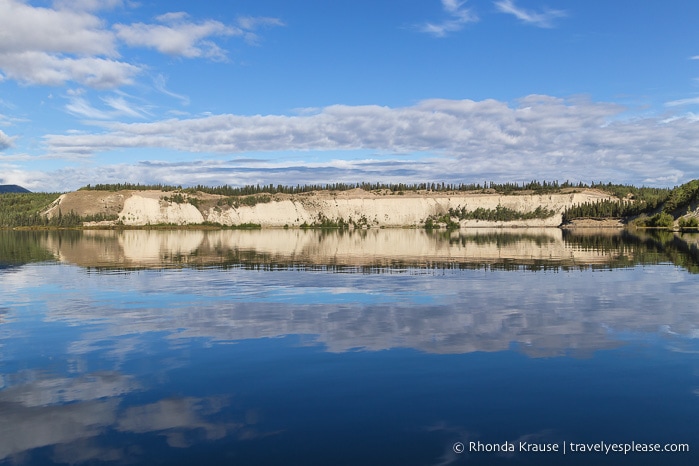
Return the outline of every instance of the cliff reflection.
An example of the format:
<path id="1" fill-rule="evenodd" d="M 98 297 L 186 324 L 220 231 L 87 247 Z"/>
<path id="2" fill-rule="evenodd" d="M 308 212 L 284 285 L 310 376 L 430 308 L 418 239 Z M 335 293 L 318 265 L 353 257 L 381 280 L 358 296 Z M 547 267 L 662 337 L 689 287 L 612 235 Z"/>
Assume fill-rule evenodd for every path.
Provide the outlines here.
<path id="1" fill-rule="evenodd" d="M 0 264 L 14 264 L 53 259 L 85 267 L 108 269 L 131 269 L 181 267 L 220 267 L 239 266 L 255 268 L 286 268 L 290 267 L 380 269 L 442 267 L 470 268 L 474 267 L 543 269 L 550 268 L 623 267 L 646 263 L 672 262 L 692 272 L 699 272 L 699 236 L 666 232 L 647 233 L 611 230 L 579 231 L 544 229 L 491 229 L 465 230 L 450 233 L 398 229 L 349 231 L 325 230 L 259 230 L 255 231 L 157 230 L 32 232 L 0 232 Z"/>

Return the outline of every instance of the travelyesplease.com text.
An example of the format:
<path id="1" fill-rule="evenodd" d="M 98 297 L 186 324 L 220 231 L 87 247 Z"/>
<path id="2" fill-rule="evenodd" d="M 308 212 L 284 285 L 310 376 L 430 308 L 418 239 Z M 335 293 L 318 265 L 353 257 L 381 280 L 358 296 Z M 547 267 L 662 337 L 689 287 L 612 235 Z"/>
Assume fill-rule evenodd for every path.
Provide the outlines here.
<path id="1" fill-rule="evenodd" d="M 470 441 L 466 443 L 456 442 L 453 446 L 453 451 L 458 454 L 465 453 L 548 453 L 575 454 L 587 453 L 618 454 L 645 453 L 688 453 L 690 449 L 689 443 L 647 443 L 634 441 L 619 443 L 602 441 L 593 443 L 584 443 L 568 441 L 550 443 L 522 441 L 511 442 L 507 441 L 500 443 L 489 443 L 478 441 Z"/>

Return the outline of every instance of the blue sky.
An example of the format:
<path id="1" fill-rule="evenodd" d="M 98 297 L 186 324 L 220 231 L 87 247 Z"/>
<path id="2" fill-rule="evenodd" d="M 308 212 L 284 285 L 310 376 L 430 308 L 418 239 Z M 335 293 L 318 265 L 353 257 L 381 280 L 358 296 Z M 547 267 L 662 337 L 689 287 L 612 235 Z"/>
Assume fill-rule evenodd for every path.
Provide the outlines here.
<path id="1" fill-rule="evenodd" d="M 324 183 L 329 182 L 459 182 L 553 180 L 617 182 L 669 187 L 699 177 L 699 1 L 555 0 L 390 0 L 254 0 L 194 2 L 139 0 L 0 0 L 0 184 L 19 184 L 33 190 L 66 191 L 89 183 L 124 182 L 219 185 Z"/>

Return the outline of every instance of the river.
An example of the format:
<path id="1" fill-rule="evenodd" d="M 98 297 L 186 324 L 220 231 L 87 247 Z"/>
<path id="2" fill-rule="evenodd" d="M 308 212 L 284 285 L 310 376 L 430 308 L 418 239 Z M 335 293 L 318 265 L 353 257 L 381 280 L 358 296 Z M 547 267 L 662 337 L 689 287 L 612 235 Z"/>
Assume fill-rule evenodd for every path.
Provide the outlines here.
<path id="1" fill-rule="evenodd" d="M 613 231 L 567 233 L 558 229 L 472 230 L 451 233 L 401 229 L 350 231 L 280 229 L 255 231 L 143 230 L 120 231 L 0 232 L 0 464 L 17 464 L 444 465 L 448 464 L 557 465 L 687 465 L 699 463 L 699 262 L 697 235 L 649 234 Z"/>

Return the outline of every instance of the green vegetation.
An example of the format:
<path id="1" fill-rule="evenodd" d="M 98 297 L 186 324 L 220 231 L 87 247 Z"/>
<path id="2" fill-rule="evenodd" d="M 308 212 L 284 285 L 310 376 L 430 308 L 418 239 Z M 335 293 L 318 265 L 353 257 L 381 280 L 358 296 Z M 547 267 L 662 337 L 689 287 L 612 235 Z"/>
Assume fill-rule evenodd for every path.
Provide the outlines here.
<path id="1" fill-rule="evenodd" d="M 699 220 L 695 217 L 690 217 L 686 218 L 681 218 L 678 223 L 678 225 L 681 230 L 685 230 L 698 229 L 699 227 Z"/>
<path id="2" fill-rule="evenodd" d="M 354 220 L 351 216 L 348 220 L 342 218 L 334 219 L 327 218 L 322 212 L 317 214 L 317 219 L 311 223 L 305 222 L 299 226 L 303 229 L 313 228 L 328 229 L 339 229 L 343 230 L 348 229 L 351 227 L 355 229 L 372 228 L 366 216 L 362 215 L 358 220 Z"/>
<path id="3" fill-rule="evenodd" d="M 279 185 L 251 185 L 240 187 L 223 186 L 209 187 L 200 185 L 188 187 L 154 184 L 150 185 L 127 183 L 87 185 L 80 190 L 160 190 L 171 194 L 162 198 L 166 201 L 180 204 L 187 203 L 199 208 L 204 201 L 194 195 L 201 192 L 223 196 L 214 208 L 219 209 L 225 205 L 236 208 L 271 202 L 274 194 L 301 194 L 316 191 L 345 191 L 357 188 L 387 195 L 403 195 L 410 192 L 442 192 L 446 193 L 471 192 L 510 194 L 543 194 L 594 188 L 602 190 L 614 196 L 619 200 L 606 200 L 569 207 L 563 213 L 563 220 L 568 221 L 578 218 L 619 218 L 638 217 L 636 224 L 644 227 L 671 228 L 680 211 L 695 206 L 699 200 L 699 179 L 672 189 L 638 187 L 608 183 L 595 183 L 591 184 L 535 180 L 523 183 L 416 183 L 412 184 L 396 183 L 340 183 L 287 186 Z M 0 195 L 0 228 L 17 227 L 70 227 L 79 226 L 86 221 L 117 220 L 115 216 L 98 215 L 82 217 L 73 212 L 63 212 L 49 220 L 39 214 L 58 197 L 59 193 L 14 193 Z M 458 228 L 458 220 L 507 221 L 551 218 L 556 212 L 540 207 L 531 212 L 524 213 L 498 205 L 495 209 L 476 209 L 468 212 L 465 208 L 451 209 L 448 213 L 426 219 L 425 227 L 429 229 L 441 225 L 451 229 Z M 364 228 L 371 227 L 365 217 L 358 220 L 318 218 L 311 223 L 304 223 L 301 227 L 314 228 Z M 680 229 L 692 229 L 697 221 L 694 217 L 679 220 Z"/>
<path id="4" fill-rule="evenodd" d="M 642 204 L 641 211 L 651 211 L 657 209 L 662 203 L 666 201 L 672 190 L 673 189 L 666 188 L 634 187 L 636 186 L 614 184 L 610 183 L 604 184 L 601 183 L 597 184 L 593 183 L 590 187 L 599 189 L 609 193 L 621 200 L 632 201 L 636 204 Z"/>
<path id="5" fill-rule="evenodd" d="M 539 206 L 533 211 L 529 212 L 522 212 L 499 205 L 494 209 L 490 209 L 478 208 L 472 211 L 468 211 L 465 207 L 454 209 L 449 209 L 449 215 L 460 220 L 477 220 L 500 221 L 527 220 L 534 219 L 544 219 L 549 218 L 555 215 L 555 211 Z"/>
<path id="6" fill-rule="evenodd" d="M 674 225 L 674 220 L 680 210 L 686 209 L 687 213 L 691 210 L 691 206 L 699 200 L 699 180 L 694 180 L 673 189 L 641 188 L 609 184 L 596 186 L 617 196 L 619 200 L 604 200 L 592 203 L 586 203 L 568 208 L 563 212 L 563 221 L 567 222 L 577 218 L 619 218 L 638 217 L 634 222 L 636 226 L 643 227 L 672 229 Z M 691 217 L 686 219 L 680 219 L 679 225 L 680 229 L 688 229 L 695 228 L 696 218 Z"/>
<path id="7" fill-rule="evenodd" d="M 580 182 L 576 184 L 568 181 L 561 183 L 557 181 L 534 181 L 519 183 L 515 182 L 499 183 L 492 182 L 474 183 L 414 183 L 410 184 L 400 183 L 381 183 L 377 182 L 312 184 L 291 186 L 279 185 L 248 185 L 241 187 L 234 187 L 227 185 L 213 187 L 200 185 L 184 188 L 180 185 L 119 183 L 87 185 L 79 190 L 99 190 L 108 191 L 131 190 L 159 190 L 167 192 L 172 191 L 193 194 L 198 192 L 233 197 L 247 196 L 257 194 L 297 194 L 318 191 L 345 191 L 359 188 L 368 191 L 388 191 L 392 194 L 402 195 L 408 192 L 424 191 L 431 192 L 455 192 L 478 191 L 505 194 L 514 194 L 524 192 L 539 194 L 559 192 L 564 189 L 575 190 L 594 188 L 608 192 L 620 199 L 631 199 L 646 203 L 649 209 L 655 208 L 665 201 L 672 190 L 664 188 L 637 187 L 628 185 L 594 182 L 588 184 Z M 699 179 L 679 187 L 688 193 L 692 191 L 695 196 L 699 185 Z"/>
<path id="8" fill-rule="evenodd" d="M 621 218 L 632 217 L 644 214 L 649 215 L 658 209 L 671 195 L 673 190 L 661 188 L 635 187 L 626 185 L 606 184 L 594 184 L 591 186 L 597 188 L 616 196 L 619 200 L 602 200 L 591 203 L 586 203 L 570 207 L 563 212 L 563 221 L 567 222 L 577 218 Z"/>
<path id="9" fill-rule="evenodd" d="M 10 227 L 20 225 L 30 225 L 41 222 L 39 213 L 45 209 L 61 195 L 58 193 L 6 193 L 0 195 L 0 227 Z"/>
<path id="10" fill-rule="evenodd" d="M 637 221 L 636 224 L 638 226 L 654 228 L 659 228 L 672 229 L 674 226 L 674 217 L 670 214 L 663 212 L 659 213 L 647 218 L 642 218 Z"/>
<path id="11" fill-rule="evenodd" d="M 45 209 L 61 195 L 58 193 L 8 193 L 0 195 L 0 228 L 8 228 L 20 226 L 43 226 L 47 220 L 39 214 Z"/>
<path id="12" fill-rule="evenodd" d="M 23 227 L 28 228 L 37 227 L 68 228 L 82 226 L 83 222 L 111 220 L 117 220 L 117 216 L 101 214 L 85 216 L 81 216 L 72 211 L 65 214 L 61 211 L 50 219 L 40 213 L 59 197 L 60 193 L 13 193 L 0 195 L 0 228 L 10 228 Z"/>
<path id="13" fill-rule="evenodd" d="M 187 201 L 184 195 L 180 192 L 176 193 L 171 196 L 163 196 L 162 199 L 163 201 L 168 202 L 179 204 L 185 203 Z"/>
<path id="14" fill-rule="evenodd" d="M 618 218 L 616 219 L 638 216 L 634 223 L 637 227 L 660 228 L 672 229 L 674 225 L 674 217 L 670 214 L 663 211 L 650 216 L 647 214 L 657 209 L 649 209 L 647 205 L 643 203 L 637 203 L 626 201 L 612 201 L 604 200 L 591 203 L 586 203 L 570 207 L 564 211 L 563 217 L 563 221 L 566 222 L 579 218 L 593 218 L 597 219 L 608 218 Z"/>
<path id="15" fill-rule="evenodd" d="M 158 184 L 147 185 L 143 184 L 124 183 L 87 185 L 79 190 L 101 190 L 108 191 L 131 190 L 148 190 L 177 191 L 192 194 L 199 192 L 234 197 L 265 193 L 270 194 L 294 194 L 307 193 L 315 191 L 345 191 L 359 188 L 368 191 L 388 191 L 392 194 L 400 195 L 410 191 L 445 192 L 484 191 L 506 194 L 511 194 L 519 192 L 532 192 L 539 194 L 557 192 L 562 189 L 573 188 L 580 189 L 593 187 L 612 186 L 599 184 L 586 185 L 582 183 L 574 184 L 567 181 L 563 183 L 556 181 L 532 181 L 524 183 L 497 183 L 492 182 L 476 183 L 415 183 L 411 184 L 399 183 L 371 183 L 367 182 L 355 183 L 335 183 L 288 186 L 280 185 L 248 185 L 241 187 L 234 187 L 226 185 L 214 187 L 199 185 L 187 187 Z M 638 189 L 629 186 L 628 189 Z"/>
<path id="16" fill-rule="evenodd" d="M 454 221 L 449 214 L 444 214 L 444 215 L 427 218 L 425 221 L 424 228 L 427 230 L 432 230 L 438 228 L 444 227 L 448 230 L 454 230 L 460 227 L 459 223 Z"/>
<path id="17" fill-rule="evenodd" d="M 677 187 L 671 191 L 663 207 L 663 212 L 670 214 L 674 214 L 681 209 L 689 207 L 693 202 L 697 202 L 699 199 L 699 180 L 694 180 Z"/>
<path id="18" fill-rule="evenodd" d="M 159 190 L 167 192 L 170 191 L 182 190 L 182 186 L 177 186 L 158 184 L 143 185 L 138 183 L 114 183 L 110 184 L 97 184 L 93 185 L 89 184 L 79 189 L 79 190 L 108 191 L 114 192 L 124 190 Z"/>
<path id="19" fill-rule="evenodd" d="M 230 196 L 226 198 L 220 199 L 217 202 L 217 206 L 229 205 L 229 207 L 238 208 L 241 206 L 254 206 L 260 203 L 268 203 L 272 201 L 271 196 L 267 195 L 250 195 L 241 197 L 239 196 Z"/>
<path id="20" fill-rule="evenodd" d="M 645 203 L 641 202 L 614 200 L 603 200 L 595 202 L 588 202 L 566 208 L 563 214 L 563 221 L 567 222 L 573 219 L 580 218 L 619 218 L 639 215 L 647 211 L 648 207 Z"/>
<path id="21" fill-rule="evenodd" d="M 533 211 L 529 212 L 522 212 L 500 205 L 493 209 L 478 208 L 472 211 L 467 210 L 466 207 L 452 208 L 445 214 L 428 218 L 425 222 L 425 229 L 429 230 L 443 226 L 448 230 L 459 229 L 459 223 L 453 219 L 464 220 L 505 221 L 509 221 L 539 219 L 544 219 L 549 218 L 555 215 L 555 211 L 539 206 Z"/>
<path id="22" fill-rule="evenodd" d="M 32 215 L 22 218 L 16 218 L 14 224 L 2 225 L 4 227 L 40 227 L 69 228 L 80 227 L 85 222 L 113 221 L 118 219 L 118 215 L 113 215 L 99 214 L 82 216 L 72 211 L 66 214 L 59 210 L 58 214 L 50 218 L 46 216 L 37 214 Z"/>
<path id="23" fill-rule="evenodd" d="M 177 192 L 170 196 L 164 196 L 160 198 L 164 201 L 179 204 L 188 203 L 198 208 L 200 204 L 200 199 L 196 197 L 189 195 L 186 196 L 181 193 L 183 192 Z"/>

